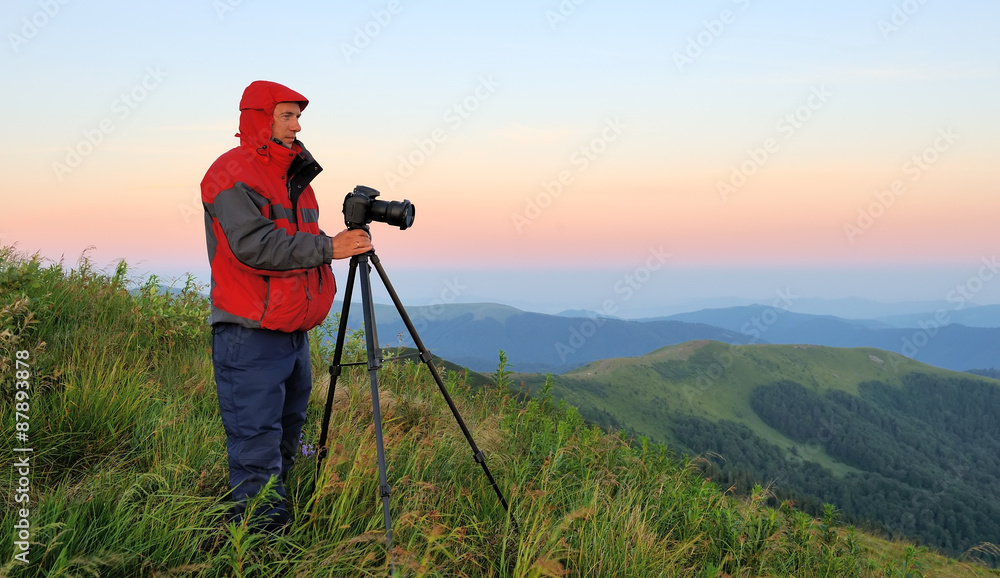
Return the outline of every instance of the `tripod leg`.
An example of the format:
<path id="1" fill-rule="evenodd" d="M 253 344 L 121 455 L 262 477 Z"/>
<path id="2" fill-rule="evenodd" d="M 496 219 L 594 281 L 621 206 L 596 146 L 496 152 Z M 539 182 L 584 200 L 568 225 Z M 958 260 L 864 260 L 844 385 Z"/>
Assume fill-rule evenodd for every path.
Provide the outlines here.
<path id="1" fill-rule="evenodd" d="M 317 479 L 322 471 L 322 464 L 328 450 L 326 444 L 337 379 L 342 373 L 342 355 L 346 337 L 346 330 L 349 319 L 349 310 L 352 297 L 356 273 L 360 270 L 361 288 L 366 340 L 367 362 L 371 385 L 371 390 L 380 482 L 379 490 L 382 501 L 386 533 L 387 553 L 389 557 L 390 574 L 392 570 L 392 532 L 389 499 L 392 490 L 387 481 L 387 476 L 377 378 L 377 371 L 381 366 L 382 361 L 381 354 L 377 346 L 377 332 L 374 315 L 374 306 L 371 295 L 370 270 L 367 255 L 357 255 L 351 259 L 333 362 L 330 367 L 330 386 L 324 412 L 317 465 Z"/>
<path id="2" fill-rule="evenodd" d="M 377 377 L 377 370 L 381 367 L 382 361 L 381 353 L 378 348 L 377 335 L 371 291 L 368 254 L 360 256 L 360 271 L 368 363 L 368 370 L 370 379 L 375 435 L 379 470 L 380 494 L 382 500 L 387 548 L 391 569 L 392 565 L 392 526 L 389 501 L 391 490 L 387 480 L 387 475 Z"/>
<path id="3" fill-rule="evenodd" d="M 352 256 L 349 270 L 335 348 L 333 360 L 329 369 L 330 375 L 330 383 L 322 422 L 317 459 L 317 468 L 316 475 L 318 479 L 322 469 L 322 465 L 327 453 L 327 438 L 337 380 L 342 371 L 342 355 L 345 342 L 349 312 L 355 277 L 358 265 L 357 258 Z"/>
<path id="4" fill-rule="evenodd" d="M 426 364 L 437 385 L 471 448 L 476 462 L 480 464 L 484 472 L 500 502 L 510 517 L 514 529 L 518 532 L 518 524 L 511 511 L 509 505 L 486 463 L 485 455 L 478 447 L 472 435 L 461 416 L 432 360 L 431 354 L 423 344 L 381 264 L 379 258 L 372 252 L 371 260 L 379 275 L 409 333 L 420 353 L 421 360 Z"/>

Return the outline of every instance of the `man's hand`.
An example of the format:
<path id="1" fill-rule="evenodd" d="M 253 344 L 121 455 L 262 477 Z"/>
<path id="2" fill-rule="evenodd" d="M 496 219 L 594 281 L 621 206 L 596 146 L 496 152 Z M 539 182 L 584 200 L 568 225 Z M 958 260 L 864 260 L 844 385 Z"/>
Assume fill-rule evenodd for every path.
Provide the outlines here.
<path id="1" fill-rule="evenodd" d="M 373 249 L 370 238 L 367 232 L 362 229 L 345 229 L 332 238 L 333 248 L 333 259 L 343 259 L 374 250 Z"/>

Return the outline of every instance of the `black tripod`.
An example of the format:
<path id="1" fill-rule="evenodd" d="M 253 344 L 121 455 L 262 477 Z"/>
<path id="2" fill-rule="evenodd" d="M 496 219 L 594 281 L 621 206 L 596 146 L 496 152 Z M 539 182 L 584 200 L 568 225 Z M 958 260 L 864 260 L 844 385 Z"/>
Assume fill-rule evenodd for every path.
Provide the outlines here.
<path id="1" fill-rule="evenodd" d="M 350 306 L 356 272 L 360 269 L 360 273 L 367 356 L 367 366 L 370 378 L 374 424 L 379 472 L 379 489 L 382 500 L 387 546 L 391 557 L 392 539 L 392 529 L 389 502 L 391 490 L 387 480 L 381 416 L 378 393 L 377 372 L 383 361 L 378 345 L 371 289 L 369 259 L 379 275 L 419 352 L 419 357 L 427 366 L 471 448 L 475 459 L 482 467 L 505 511 L 510 515 L 510 508 L 488 467 L 483 453 L 477 446 L 432 361 L 431 355 L 421 341 L 411 321 L 373 250 L 351 258 L 333 361 L 330 367 L 330 384 L 323 417 L 317 464 L 317 477 L 320 473 L 327 450 L 326 441 L 337 379 L 346 365 L 361 365 L 361 363 L 341 363 Z M 511 517 L 516 530 L 516 520 Z"/>

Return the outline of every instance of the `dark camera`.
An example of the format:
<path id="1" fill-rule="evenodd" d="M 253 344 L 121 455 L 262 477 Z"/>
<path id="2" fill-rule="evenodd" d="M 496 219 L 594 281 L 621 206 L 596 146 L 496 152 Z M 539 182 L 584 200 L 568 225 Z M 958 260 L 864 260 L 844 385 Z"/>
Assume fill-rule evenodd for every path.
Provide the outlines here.
<path id="1" fill-rule="evenodd" d="M 376 200 L 380 192 L 372 188 L 359 185 L 345 197 L 343 208 L 345 223 L 349 229 L 363 228 L 367 230 L 367 224 L 373 221 L 383 222 L 404 230 L 413 225 L 415 211 L 414 206 L 408 200 L 398 201 L 386 201 Z"/>

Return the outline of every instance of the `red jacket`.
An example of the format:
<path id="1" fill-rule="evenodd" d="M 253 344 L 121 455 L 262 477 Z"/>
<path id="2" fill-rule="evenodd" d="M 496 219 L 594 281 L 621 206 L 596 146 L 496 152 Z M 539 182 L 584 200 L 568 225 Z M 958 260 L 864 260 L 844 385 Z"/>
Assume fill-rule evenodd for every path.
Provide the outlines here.
<path id="1" fill-rule="evenodd" d="M 201 184 L 211 276 L 211 323 L 230 322 L 250 327 L 290 332 L 310 329 L 323 322 L 331 307 L 336 289 L 330 263 L 333 257 L 332 240 L 321 232 L 318 223 L 319 209 L 310 182 L 322 169 L 299 140 L 290 148 L 271 138 L 272 115 L 277 102 L 298 102 L 303 110 L 309 101 L 300 94 L 276 83 L 257 81 L 247 87 L 240 103 L 239 146 L 221 155 L 207 172 Z"/>

